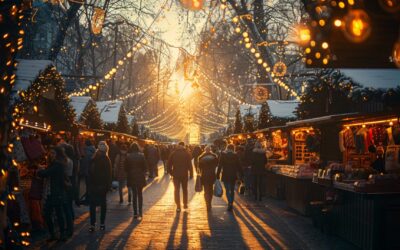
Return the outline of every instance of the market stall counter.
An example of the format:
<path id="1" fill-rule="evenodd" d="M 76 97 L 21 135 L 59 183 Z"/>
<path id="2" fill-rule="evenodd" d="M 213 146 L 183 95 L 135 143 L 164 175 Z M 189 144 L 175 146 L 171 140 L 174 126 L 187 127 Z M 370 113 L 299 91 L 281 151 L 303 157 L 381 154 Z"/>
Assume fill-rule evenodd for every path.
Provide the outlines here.
<path id="1" fill-rule="evenodd" d="M 400 240 L 398 236 L 400 233 L 400 229 L 398 225 L 400 221 L 400 192 L 372 192 L 366 193 L 358 192 L 351 188 L 349 188 L 342 184 L 333 184 L 339 200 L 338 204 L 333 206 L 331 218 L 333 232 L 338 236 L 351 242 L 362 249 L 400 249 Z"/>

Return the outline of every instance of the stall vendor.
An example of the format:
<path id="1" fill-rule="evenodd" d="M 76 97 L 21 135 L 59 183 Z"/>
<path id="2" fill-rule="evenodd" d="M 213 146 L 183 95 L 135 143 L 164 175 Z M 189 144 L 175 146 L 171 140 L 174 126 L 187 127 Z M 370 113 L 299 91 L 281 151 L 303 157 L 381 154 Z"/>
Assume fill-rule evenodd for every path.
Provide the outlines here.
<path id="1" fill-rule="evenodd" d="M 384 173 L 385 171 L 385 165 L 384 152 L 384 148 L 382 146 L 378 146 L 376 151 L 377 155 L 376 159 L 375 160 L 372 164 L 371 166 L 372 168 L 380 173 Z"/>

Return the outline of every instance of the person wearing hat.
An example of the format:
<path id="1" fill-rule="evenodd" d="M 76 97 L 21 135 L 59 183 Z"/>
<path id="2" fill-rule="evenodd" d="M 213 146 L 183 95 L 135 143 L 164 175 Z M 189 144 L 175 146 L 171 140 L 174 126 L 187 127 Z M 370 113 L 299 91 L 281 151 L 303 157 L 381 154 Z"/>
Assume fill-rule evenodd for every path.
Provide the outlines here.
<path id="1" fill-rule="evenodd" d="M 111 186 L 112 177 L 111 162 L 108 156 L 108 152 L 109 148 L 105 141 L 99 141 L 98 148 L 95 154 L 89 169 L 89 173 L 88 180 L 89 186 L 88 193 L 89 197 L 90 219 L 90 227 L 89 231 L 92 232 L 95 230 L 96 218 L 96 207 L 100 205 L 100 230 L 105 230 L 106 206 L 106 193 L 110 190 Z"/>

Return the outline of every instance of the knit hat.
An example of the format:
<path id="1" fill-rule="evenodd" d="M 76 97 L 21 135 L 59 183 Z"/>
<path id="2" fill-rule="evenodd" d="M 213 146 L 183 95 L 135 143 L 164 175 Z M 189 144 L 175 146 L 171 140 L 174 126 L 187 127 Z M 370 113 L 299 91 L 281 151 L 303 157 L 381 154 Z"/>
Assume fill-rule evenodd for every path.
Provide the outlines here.
<path id="1" fill-rule="evenodd" d="M 104 141 L 100 141 L 98 144 L 98 150 L 106 153 L 108 152 L 109 148 L 106 142 Z"/>

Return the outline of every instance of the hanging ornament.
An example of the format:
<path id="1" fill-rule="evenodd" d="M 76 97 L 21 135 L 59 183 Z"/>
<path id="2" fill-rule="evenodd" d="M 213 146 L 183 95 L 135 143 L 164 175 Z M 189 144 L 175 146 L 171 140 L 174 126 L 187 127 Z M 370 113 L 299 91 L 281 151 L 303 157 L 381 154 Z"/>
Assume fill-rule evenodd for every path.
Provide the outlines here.
<path id="1" fill-rule="evenodd" d="M 96 7 L 95 6 L 94 11 L 92 18 L 92 30 L 93 34 L 97 34 L 96 35 L 101 33 L 105 17 L 105 10 Z"/>
<path id="2" fill-rule="evenodd" d="M 275 75 L 276 76 L 280 77 L 285 75 L 287 71 L 287 67 L 286 64 L 281 61 L 280 61 L 276 63 L 275 64 L 273 67 L 273 72 Z"/>
<path id="3" fill-rule="evenodd" d="M 196 11 L 198 11 L 202 9 L 203 5 L 203 0 L 180 0 L 181 5 L 185 8 L 189 10 Z"/>
<path id="4" fill-rule="evenodd" d="M 269 92 L 268 89 L 262 86 L 257 86 L 253 88 L 253 95 L 255 100 L 259 103 L 263 103 L 267 100 L 269 96 Z"/>

